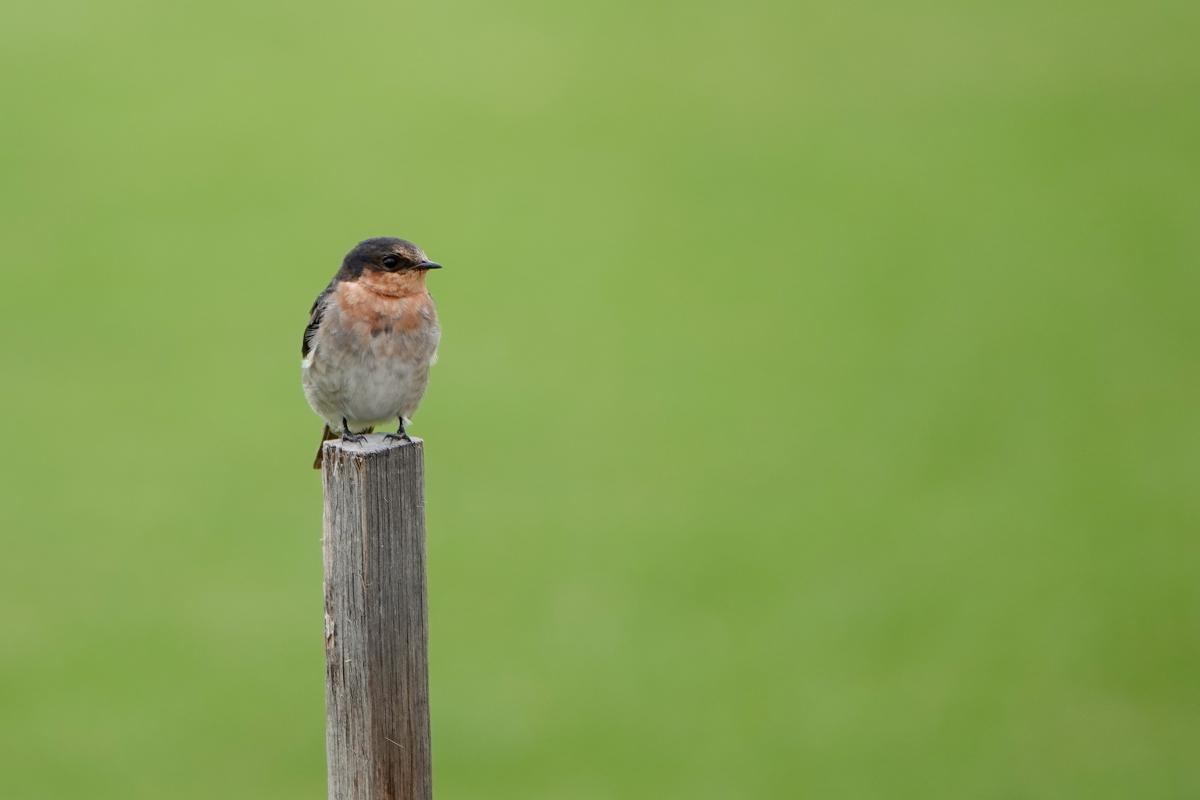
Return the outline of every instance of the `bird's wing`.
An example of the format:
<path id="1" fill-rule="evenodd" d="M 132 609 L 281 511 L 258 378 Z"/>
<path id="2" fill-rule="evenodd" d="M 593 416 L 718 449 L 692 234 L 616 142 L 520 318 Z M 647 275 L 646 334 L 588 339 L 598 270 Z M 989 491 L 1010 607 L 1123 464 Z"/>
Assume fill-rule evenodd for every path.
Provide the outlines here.
<path id="1" fill-rule="evenodd" d="M 313 341 L 321 322 L 327 304 L 334 290 L 334 285 L 332 281 L 315 300 L 310 311 L 310 320 L 303 334 L 302 347 L 302 358 L 307 357 L 313 347 Z"/>

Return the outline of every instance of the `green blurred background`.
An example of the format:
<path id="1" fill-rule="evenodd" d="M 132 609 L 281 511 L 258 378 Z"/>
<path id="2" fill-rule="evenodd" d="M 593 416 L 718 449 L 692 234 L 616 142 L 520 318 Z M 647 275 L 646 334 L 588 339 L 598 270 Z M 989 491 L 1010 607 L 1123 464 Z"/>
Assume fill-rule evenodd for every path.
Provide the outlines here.
<path id="1" fill-rule="evenodd" d="M 1200 796 L 1200 493 L 1200 383 L 1197 366 L 1200 235 L 1200 8 L 1190 2 L 809 2 L 519 3 L 12 2 L 0 14 L 3 413 L 9 424 L 0 509 L 0 798 L 323 798 L 324 790 L 320 482 L 308 466 L 321 428 L 299 390 L 299 343 L 310 303 L 356 240 L 383 234 L 411 237 L 448 268 L 430 277 L 445 329 L 440 363 L 413 431 L 427 439 L 435 784 L 439 798 L 1179 798 Z"/>

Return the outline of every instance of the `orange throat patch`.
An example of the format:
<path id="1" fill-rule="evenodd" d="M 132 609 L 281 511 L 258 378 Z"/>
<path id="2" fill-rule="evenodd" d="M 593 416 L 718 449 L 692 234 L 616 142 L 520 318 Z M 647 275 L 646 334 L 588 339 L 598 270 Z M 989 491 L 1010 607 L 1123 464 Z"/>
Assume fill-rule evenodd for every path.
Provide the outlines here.
<path id="1" fill-rule="evenodd" d="M 404 270 L 397 272 L 381 272 L 368 270 L 363 272 L 356 283 L 371 292 L 377 294 L 392 298 L 403 298 L 426 293 L 426 277 L 427 273 L 423 270 Z"/>
<path id="2" fill-rule="evenodd" d="M 391 273 L 365 272 L 356 282 L 344 281 L 338 287 L 336 296 L 339 309 L 347 318 L 366 325 L 371 333 L 386 329 L 414 330 L 430 319 L 432 308 L 432 299 L 426 289 L 424 271 Z"/>

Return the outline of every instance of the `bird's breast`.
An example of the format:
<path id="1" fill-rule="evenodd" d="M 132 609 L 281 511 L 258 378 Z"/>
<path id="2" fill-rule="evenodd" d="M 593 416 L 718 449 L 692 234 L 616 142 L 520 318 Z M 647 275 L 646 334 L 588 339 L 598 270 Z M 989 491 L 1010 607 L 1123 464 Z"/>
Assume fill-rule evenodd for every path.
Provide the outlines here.
<path id="1" fill-rule="evenodd" d="M 336 305 L 346 319 L 366 324 L 372 330 L 383 327 L 396 327 L 406 330 L 412 330 L 436 319 L 436 312 L 431 296 L 425 291 L 402 294 L 390 294 L 365 283 L 348 281 L 340 284 L 336 292 Z"/>
<path id="2" fill-rule="evenodd" d="M 399 297 L 381 294 L 353 282 L 344 282 L 337 289 L 327 308 L 315 337 L 310 365 L 319 372 L 341 373 L 345 370 L 394 370 L 412 366 L 427 366 L 434 357 L 440 336 L 435 306 L 428 293 Z"/>
<path id="3" fill-rule="evenodd" d="M 314 347 L 304 367 L 303 381 L 311 402 L 327 420 L 337 421 L 340 417 L 367 422 L 412 415 L 423 394 L 441 335 L 432 301 L 428 296 L 396 298 L 369 296 L 375 294 L 339 288 L 334 301 L 329 304 L 314 339 Z"/>

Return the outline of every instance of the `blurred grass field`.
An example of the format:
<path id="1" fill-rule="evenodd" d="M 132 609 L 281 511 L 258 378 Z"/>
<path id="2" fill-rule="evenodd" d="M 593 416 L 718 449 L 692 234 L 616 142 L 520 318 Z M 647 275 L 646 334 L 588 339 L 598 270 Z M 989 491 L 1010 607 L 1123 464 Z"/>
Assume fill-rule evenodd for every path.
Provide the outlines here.
<path id="1" fill-rule="evenodd" d="M 10 447 L 1 467 L 0 799 L 288 798 L 324 797 L 319 479 L 308 467 L 321 428 L 299 391 L 299 342 L 309 305 L 351 245 L 368 235 L 405 235 L 448 267 L 430 278 L 445 330 L 440 362 L 413 431 L 427 440 L 435 786 L 439 797 L 586 800 L 617 798 L 1190 798 L 1200 795 L 1200 634 L 1198 292 L 1200 288 L 1200 8 L 1191 2 L 620 3 L 38 3 L 16 0 L 0 10 L 2 329 L 7 346 L 1 386 Z"/>

